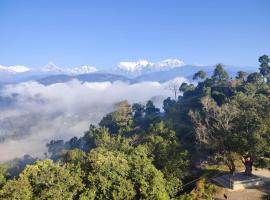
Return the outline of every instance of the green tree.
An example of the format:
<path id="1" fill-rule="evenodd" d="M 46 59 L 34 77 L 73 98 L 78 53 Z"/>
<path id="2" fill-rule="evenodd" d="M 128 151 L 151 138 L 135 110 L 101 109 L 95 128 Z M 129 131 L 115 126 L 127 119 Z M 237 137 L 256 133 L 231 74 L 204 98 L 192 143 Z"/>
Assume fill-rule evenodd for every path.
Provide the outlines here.
<path id="1" fill-rule="evenodd" d="M 0 191 L 0 199 L 5 200 L 29 200 L 33 199 L 32 187 L 27 177 L 20 175 L 20 176 L 17 180 L 15 179 L 7 181 L 7 182 L 4 186 Z"/>
<path id="2" fill-rule="evenodd" d="M 132 109 L 134 114 L 133 115 L 135 126 L 139 126 L 139 127 L 143 126 L 144 116 L 145 110 L 145 106 L 139 103 L 136 103 L 132 105 Z"/>
<path id="3" fill-rule="evenodd" d="M 130 149 L 132 151 L 124 152 L 114 149 L 108 149 L 104 146 L 93 149 L 89 154 L 87 160 L 87 164 L 89 168 L 88 182 L 84 191 L 80 196 L 80 199 L 163 199 L 169 199 L 167 192 L 165 189 L 165 181 L 161 172 L 155 168 L 148 156 L 147 150 L 142 146 Z M 118 136 L 112 136 L 115 138 Z"/>
<path id="4" fill-rule="evenodd" d="M 136 192 L 137 192 L 136 199 L 145 199 L 149 200 L 151 199 L 164 200 L 168 200 L 169 198 L 168 192 L 166 190 L 166 182 L 163 175 L 161 171 L 160 171 L 153 165 L 151 160 L 148 157 L 148 151 L 142 146 L 140 146 L 134 150 L 128 157 L 129 162 L 131 167 L 130 176 L 134 184 Z"/>
<path id="5" fill-rule="evenodd" d="M 81 199 L 84 196 L 91 196 L 96 197 L 93 199 L 112 199 L 116 200 L 127 199 L 134 199 L 136 194 L 134 186 L 129 176 L 130 167 L 127 159 L 126 155 L 118 151 L 109 151 L 103 148 L 96 148 L 90 152 L 88 159 L 89 167 L 90 165 L 91 170 L 88 176 L 87 192 L 81 195 Z"/>
<path id="6" fill-rule="evenodd" d="M 270 167 L 269 163 L 270 141 L 270 125 L 270 103 L 269 98 L 263 95 L 259 95 L 253 96 L 240 93 L 234 99 L 232 103 L 236 105 L 240 111 L 237 116 L 237 119 L 235 123 L 235 129 L 232 140 L 234 144 L 234 151 L 238 153 L 241 157 L 241 160 L 245 166 L 245 172 L 248 176 L 252 174 L 252 166 L 254 165 L 258 167 Z"/>
<path id="7" fill-rule="evenodd" d="M 108 114 L 101 120 L 99 124 L 101 127 L 105 127 L 109 129 L 111 133 L 116 134 L 120 131 L 121 132 L 130 131 L 132 127 L 133 123 L 132 110 L 131 106 L 128 103 L 128 101 L 123 101 L 121 102 L 116 104 L 116 108 L 115 111 Z"/>
<path id="8" fill-rule="evenodd" d="M 59 164 L 54 164 L 52 160 L 46 160 L 42 161 L 37 161 L 36 164 L 28 166 L 20 175 L 24 180 L 26 178 L 29 182 L 32 188 L 33 193 L 33 197 L 40 199 L 46 199 L 46 200 L 50 199 L 63 200 L 74 199 L 79 191 L 81 191 L 83 187 L 82 181 L 78 175 L 69 171 L 66 167 Z"/>
<path id="9" fill-rule="evenodd" d="M 207 73 L 202 70 L 201 70 L 197 72 L 193 75 L 193 80 L 197 80 L 198 78 L 203 79 L 205 79 L 207 74 L 205 74 Z"/>
<path id="10" fill-rule="evenodd" d="M 151 125 L 149 124 L 156 123 L 160 122 L 161 118 L 160 117 L 160 109 L 156 107 L 155 106 L 153 102 L 149 100 L 146 104 L 145 109 L 144 124 L 145 124 L 144 128 L 146 129 Z"/>
<path id="11" fill-rule="evenodd" d="M 239 158 L 245 166 L 245 172 L 248 176 L 252 174 L 252 165 L 264 167 L 269 165 L 270 139 L 269 131 L 270 129 L 269 123 L 270 115 L 270 102 L 267 96 L 261 95 L 255 95 L 255 96 L 239 93 L 229 102 L 219 106 L 211 99 L 205 97 L 202 101 L 203 107 L 202 111 L 191 112 L 190 114 L 192 118 L 197 135 L 197 139 L 202 146 L 209 149 L 216 155 L 222 155 L 222 157 L 232 173 L 235 169 L 234 160 Z"/>
<path id="12" fill-rule="evenodd" d="M 229 79 L 229 77 L 228 73 L 224 70 L 224 66 L 221 64 L 217 64 L 215 67 L 214 72 L 212 76 L 212 79 L 218 82 L 219 81 L 225 81 Z"/>
<path id="13" fill-rule="evenodd" d="M 234 122 L 238 114 L 238 108 L 232 104 L 223 104 L 222 106 L 218 106 L 214 100 L 209 97 L 204 97 L 201 101 L 203 107 L 201 111 L 190 111 L 189 115 L 190 115 L 193 122 L 196 133 L 196 137 L 200 148 L 212 152 L 214 156 L 218 156 L 222 155 L 223 161 L 228 167 L 231 173 L 235 172 L 235 167 L 234 160 L 235 162 L 234 149 L 234 143 L 231 143 L 234 130 Z"/>
<path id="14" fill-rule="evenodd" d="M 149 150 L 149 153 L 153 160 L 153 163 L 157 169 L 159 169 L 164 175 L 166 182 L 166 189 L 171 197 L 175 197 L 177 193 L 181 190 L 182 183 L 182 179 L 184 178 L 186 174 L 185 172 L 187 168 L 188 164 L 187 157 L 187 152 L 183 150 L 179 140 L 178 140 L 174 131 L 166 126 L 164 122 L 161 122 L 151 126 L 141 143 L 143 145 Z"/>
<path id="15" fill-rule="evenodd" d="M 247 72 L 242 71 L 238 71 L 237 74 L 236 79 L 239 80 L 244 81 L 246 78 L 248 74 Z"/>
<path id="16" fill-rule="evenodd" d="M 0 188 L 4 187 L 2 186 L 5 185 L 6 181 L 7 172 L 6 168 L 5 168 L 1 166 L 0 167 Z"/>
<path id="17" fill-rule="evenodd" d="M 82 182 L 85 182 L 86 178 L 86 174 L 88 167 L 86 163 L 87 156 L 86 153 L 79 149 L 74 149 L 67 151 L 63 156 L 62 154 L 61 161 L 65 164 L 65 168 L 71 173 L 69 174 L 75 174 L 76 176 L 81 178 Z"/>
<path id="18" fill-rule="evenodd" d="M 182 83 L 179 89 L 179 91 L 185 93 L 189 91 L 193 91 L 195 88 L 193 84 L 188 84 L 184 82 L 185 83 Z"/>
<path id="19" fill-rule="evenodd" d="M 256 72 L 249 74 L 247 78 L 247 82 L 250 83 L 262 83 L 263 82 L 263 78 L 261 74 Z"/>
<path id="20" fill-rule="evenodd" d="M 270 58 L 266 55 L 264 55 L 260 57 L 259 58 L 258 60 L 260 64 L 260 68 L 259 69 L 261 74 L 265 79 L 266 77 L 266 79 L 269 84 L 270 78 Z"/>

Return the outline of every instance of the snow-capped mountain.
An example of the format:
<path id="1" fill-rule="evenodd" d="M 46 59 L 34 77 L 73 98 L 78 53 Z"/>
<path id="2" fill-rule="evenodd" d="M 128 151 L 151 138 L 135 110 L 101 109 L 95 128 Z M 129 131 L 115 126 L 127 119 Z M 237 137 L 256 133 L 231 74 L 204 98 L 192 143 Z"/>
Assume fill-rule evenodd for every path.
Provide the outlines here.
<path id="1" fill-rule="evenodd" d="M 141 60 L 134 62 L 126 62 L 124 61 L 119 63 L 117 67 L 108 71 L 123 75 L 128 75 L 133 77 L 153 72 L 164 71 L 168 71 L 168 70 L 181 67 L 185 65 L 183 61 L 178 59 L 167 59 L 162 61 L 154 62 L 150 62 L 146 60 Z M 75 75 L 93 73 L 98 71 L 96 67 L 84 65 L 84 66 L 70 68 L 66 67 L 60 67 L 56 66 L 53 62 L 49 62 L 48 64 L 43 67 L 35 68 L 31 68 L 23 66 L 10 66 L 8 67 L 0 65 L 0 72 L 15 74 L 21 73 L 42 74 L 60 74 Z"/>
<path id="2" fill-rule="evenodd" d="M 21 65 L 15 66 L 10 66 L 8 67 L 0 65 L 0 72 L 9 73 L 21 73 L 29 71 L 30 69 L 24 66 L 19 66 Z"/>
<path id="3" fill-rule="evenodd" d="M 43 67 L 35 68 L 31 68 L 23 66 L 1 66 L 0 64 L 0 82 L 6 83 L 23 82 L 21 81 L 37 80 L 46 77 L 56 75 L 63 75 L 74 76 L 84 74 L 88 74 L 97 72 L 96 68 L 92 66 L 85 66 L 70 68 L 64 67 L 64 68 L 56 66 L 54 63 L 50 62 L 48 64 Z"/>
<path id="4" fill-rule="evenodd" d="M 49 62 L 48 64 L 43 67 L 36 69 L 36 71 L 45 72 L 49 72 L 49 73 L 53 72 L 58 73 L 63 73 L 65 70 L 64 69 L 57 66 L 52 62 Z"/>
<path id="5" fill-rule="evenodd" d="M 48 64 L 43 67 L 37 68 L 30 68 L 23 66 L 17 65 L 19 66 L 4 66 L 0 65 L 0 72 L 5 73 L 10 73 L 14 74 L 19 73 L 46 73 L 67 74 L 77 75 L 80 74 L 85 74 L 97 72 L 97 70 L 95 67 L 91 66 L 87 66 L 85 65 L 80 67 L 68 68 L 61 68 L 55 65 L 54 63 L 50 62 Z"/>
<path id="6" fill-rule="evenodd" d="M 67 69 L 66 71 L 70 73 L 71 74 L 86 74 L 93 73 L 98 71 L 97 68 L 96 68 L 92 66 L 85 66 L 87 65 L 79 67 L 71 68 Z"/>
<path id="7" fill-rule="evenodd" d="M 162 71 L 166 71 L 172 69 L 181 67 L 185 65 L 185 64 L 182 60 L 176 59 L 167 59 L 165 60 L 164 60 L 156 62 L 150 62 L 146 60 L 139 60 L 135 62 L 128 62 L 126 61 L 120 62 L 115 70 L 118 73 L 129 76 L 133 77 L 153 72 Z"/>
<path id="8" fill-rule="evenodd" d="M 146 60 L 141 60 L 134 62 L 120 62 L 117 67 L 102 71 L 92 66 L 70 67 L 57 67 L 54 63 L 50 62 L 43 67 L 37 68 L 30 68 L 23 66 L 9 66 L 11 67 L 0 66 L 0 84 L 24 82 L 27 81 L 37 81 L 41 83 L 48 84 L 66 82 L 70 80 L 76 79 L 83 82 L 91 82 L 114 81 L 120 80 L 126 82 L 134 83 L 146 81 L 152 81 L 165 82 L 176 77 L 184 77 L 188 79 L 192 79 L 192 77 L 197 71 L 202 70 L 206 72 L 208 76 L 211 76 L 214 66 L 209 66 L 187 65 L 181 60 L 177 59 L 167 59 L 156 62 L 150 62 Z M 228 66 L 224 67 L 230 75 L 234 77 L 238 70 L 243 70 L 247 72 L 252 71 L 251 68 L 244 68 Z"/>
<path id="9" fill-rule="evenodd" d="M 61 68 L 55 65 L 54 63 L 50 62 L 46 65 L 46 66 L 39 69 L 39 71 L 52 73 L 63 74 L 76 75 L 83 74 L 87 74 L 97 72 L 97 69 L 95 67 L 91 66 L 87 66 L 85 65 L 80 67 L 68 68 Z"/>

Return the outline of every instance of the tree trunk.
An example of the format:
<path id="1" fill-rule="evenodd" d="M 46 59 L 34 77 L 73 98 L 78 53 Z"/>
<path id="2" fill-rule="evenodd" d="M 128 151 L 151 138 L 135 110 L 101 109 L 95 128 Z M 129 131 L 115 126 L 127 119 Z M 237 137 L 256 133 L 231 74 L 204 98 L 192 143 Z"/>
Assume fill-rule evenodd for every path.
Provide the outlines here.
<path id="1" fill-rule="evenodd" d="M 236 169 L 236 167 L 233 159 L 231 158 L 229 158 L 226 163 L 229 169 L 230 173 L 230 174 L 234 174 L 234 173 Z"/>
<path id="2" fill-rule="evenodd" d="M 230 173 L 230 174 L 234 174 L 234 173 L 236 169 L 234 162 L 232 162 L 229 167 Z"/>
<path id="3" fill-rule="evenodd" d="M 245 160 L 244 164 L 245 166 L 245 175 L 248 176 L 252 176 L 252 173 L 253 161 L 249 159 L 250 160 Z"/>

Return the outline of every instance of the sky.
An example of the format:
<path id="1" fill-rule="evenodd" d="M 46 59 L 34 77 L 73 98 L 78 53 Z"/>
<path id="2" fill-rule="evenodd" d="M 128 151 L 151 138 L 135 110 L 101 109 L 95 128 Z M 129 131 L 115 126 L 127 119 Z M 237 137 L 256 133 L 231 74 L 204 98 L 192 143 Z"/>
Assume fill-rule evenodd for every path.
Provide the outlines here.
<path id="1" fill-rule="evenodd" d="M 141 59 L 145 59 L 153 62 L 169 58 L 178 58 L 189 64 L 213 65 L 219 62 L 229 65 L 246 66 L 258 66 L 257 58 L 263 54 L 270 54 L 270 0 L 157 0 L 30 0 L 0 0 L 0 65 L 23 65 L 31 67 L 40 67 L 51 61 L 59 66 L 66 67 L 89 65 L 104 69 L 113 67 L 122 61 L 135 61 Z"/>

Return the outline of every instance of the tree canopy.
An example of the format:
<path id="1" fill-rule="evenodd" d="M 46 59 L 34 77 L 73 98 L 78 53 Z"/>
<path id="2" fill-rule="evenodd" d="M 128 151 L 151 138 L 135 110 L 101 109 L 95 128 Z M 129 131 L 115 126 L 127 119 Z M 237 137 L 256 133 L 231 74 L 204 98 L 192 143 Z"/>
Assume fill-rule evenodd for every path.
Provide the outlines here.
<path id="1" fill-rule="evenodd" d="M 82 137 L 74 137 L 67 141 L 61 140 L 53 140 L 47 144 L 48 151 L 44 160 L 37 160 L 28 156 L 24 157 L 28 164 L 21 164 L 16 171 L 0 167 L 0 199 L 12 200 L 53 199 L 62 200 L 133 199 L 157 199 L 161 200 L 174 199 L 192 199 L 209 198 L 208 191 L 213 191 L 207 182 L 204 189 L 199 186 L 206 180 L 200 179 L 195 187 L 198 195 L 184 194 L 186 183 L 198 175 L 197 163 L 204 159 L 219 165 L 223 164 L 227 165 L 230 172 L 234 173 L 236 169 L 236 161 L 242 161 L 246 175 L 252 175 L 252 166 L 270 168 L 270 70 L 268 56 L 264 55 L 259 58 L 259 72 L 247 73 L 239 70 L 235 78 L 229 79 L 229 75 L 220 63 L 215 66 L 212 76 L 206 77 L 206 72 L 198 71 L 193 77 L 197 83 L 182 83 L 174 94 L 183 93 L 177 98 L 166 97 L 163 102 L 163 108 L 157 108 L 152 101 L 130 105 L 128 101 L 122 101 L 116 104 L 114 110 L 103 117 L 97 126 L 91 125 Z"/>

